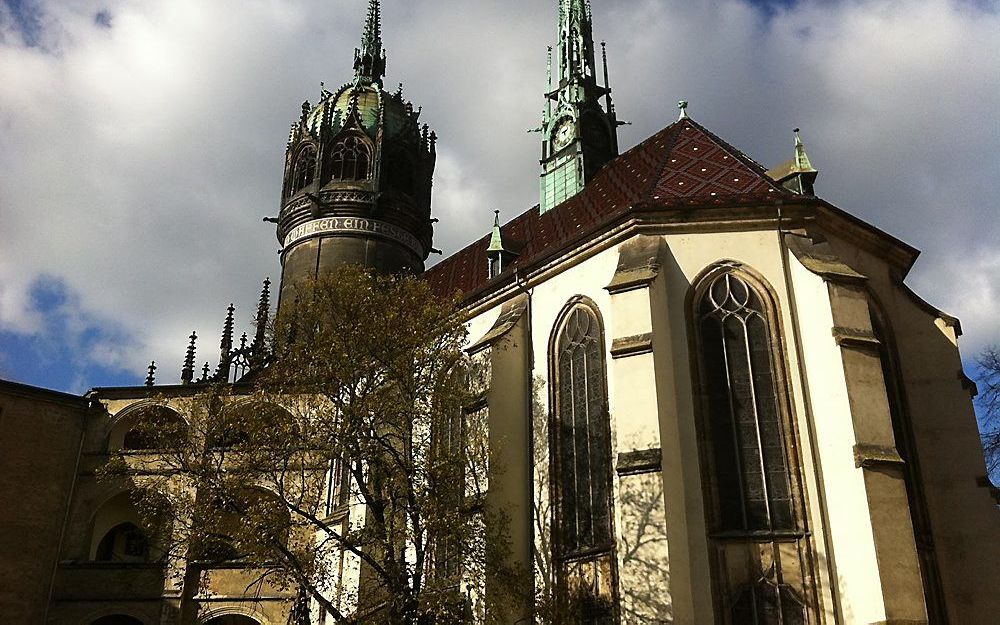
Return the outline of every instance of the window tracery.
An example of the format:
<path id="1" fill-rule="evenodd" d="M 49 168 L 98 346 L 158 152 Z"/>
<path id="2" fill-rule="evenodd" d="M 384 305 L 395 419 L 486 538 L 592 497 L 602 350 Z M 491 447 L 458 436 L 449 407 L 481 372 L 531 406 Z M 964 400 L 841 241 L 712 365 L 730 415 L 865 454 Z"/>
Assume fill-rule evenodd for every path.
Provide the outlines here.
<path id="1" fill-rule="evenodd" d="M 795 448 L 781 398 L 786 393 L 776 372 L 777 362 L 773 312 L 763 294 L 738 272 L 731 269 L 713 276 L 696 301 L 695 309 L 703 409 L 700 421 L 703 474 L 708 502 L 709 543 L 713 554 L 713 583 L 721 622 L 736 625 L 798 625 L 810 622 L 806 600 L 813 575 L 802 514 L 801 486 L 795 478 Z"/>
<path id="2" fill-rule="evenodd" d="M 296 159 L 293 174 L 292 193 L 297 192 L 312 184 L 315 178 L 316 162 L 316 149 L 312 146 L 307 146 L 300 151 Z"/>
<path id="3" fill-rule="evenodd" d="M 369 176 L 370 154 L 367 144 L 359 137 L 355 136 L 348 136 L 335 145 L 332 154 L 332 177 L 337 180 L 366 180 Z"/>

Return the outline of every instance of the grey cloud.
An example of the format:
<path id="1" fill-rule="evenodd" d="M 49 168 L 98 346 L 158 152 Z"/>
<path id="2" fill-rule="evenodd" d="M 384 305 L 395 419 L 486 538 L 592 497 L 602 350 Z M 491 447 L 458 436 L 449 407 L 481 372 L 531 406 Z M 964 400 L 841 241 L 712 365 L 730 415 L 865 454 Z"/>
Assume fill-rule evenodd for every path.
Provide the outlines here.
<path id="1" fill-rule="evenodd" d="M 248 328 L 262 277 L 277 278 L 276 241 L 259 218 L 276 213 L 286 133 L 303 99 L 316 100 L 321 79 L 332 88 L 348 79 L 366 3 L 361 0 L 106 2 L 43 2 L 41 46 L 27 48 L 4 21 L 0 54 L 0 223 L 0 329 L 41 332 L 25 295 L 33 275 L 62 277 L 87 317 L 120 327 L 135 340 L 115 353 L 140 379 L 146 360 L 157 359 L 164 380 L 175 375 L 192 327 L 202 336 L 200 361 L 212 355 L 226 305 L 236 301 L 239 321 Z M 994 318 L 1000 291 L 1000 265 L 991 188 L 1000 167 L 1000 131 L 993 116 L 1000 107 L 1000 23 L 993 2 L 981 7 L 938 0 L 805 2 L 767 14 L 746 2 L 594 1 L 597 37 L 606 39 L 619 114 L 635 124 L 622 129 L 623 146 L 629 147 L 674 120 L 677 99 L 690 99 L 692 116 L 766 165 L 789 158 L 792 126 L 802 126 L 812 158 L 822 171 L 817 190 L 842 207 L 925 250 L 910 281 L 929 301 L 964 319 L 966 356 L 998 336 Z M 555 42 L 556 0 L 384 1 L 384 38 L 389 54 L 388 86 L 403 82 L 405 91 L 441 138 L 434 204 L 439 223 L 436 244 L 448 254 L 487 232 L 495 208 L 510 218 L 537 202 L 538 137 L 524 132 L 539 123 L 547 44 Z M 111 29 L 94 24 L 99 10 L 114 16 Z"/>

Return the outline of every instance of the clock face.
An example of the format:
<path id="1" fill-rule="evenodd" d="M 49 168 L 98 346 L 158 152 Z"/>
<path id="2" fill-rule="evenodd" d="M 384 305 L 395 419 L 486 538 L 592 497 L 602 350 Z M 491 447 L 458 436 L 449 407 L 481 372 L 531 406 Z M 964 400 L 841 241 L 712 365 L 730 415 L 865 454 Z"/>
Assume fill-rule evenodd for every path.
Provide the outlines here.
<path id="1" fill-rule="evenodd" d="M 561 149 L 567 146 L 574 138 L 574 125 L 571 119 L 566 119 L 560 122 L 553 134 L 553 142 L 556 149 Z"/>

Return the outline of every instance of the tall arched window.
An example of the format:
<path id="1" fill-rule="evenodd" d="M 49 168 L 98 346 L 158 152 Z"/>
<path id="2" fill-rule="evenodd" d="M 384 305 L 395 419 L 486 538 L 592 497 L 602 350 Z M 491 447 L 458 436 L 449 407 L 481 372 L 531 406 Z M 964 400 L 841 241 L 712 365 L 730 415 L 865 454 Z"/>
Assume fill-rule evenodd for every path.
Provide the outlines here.
<path id="1" fill-rule="evenodd" d="M 709 543 L 712 553 L 716 608 L 721 622 L 736 625 L 796 625 L 810 622 L 807 601 L 812 573 L 802 510 L 801 487 L 792 468 L 797 466 L 788 410 L 782 408 L 785 391 L 781 384 L 774 314 L 763 291 L 751 285 L 752 279 L 732 269 L 712 275 L 700 288 L 695 307 L 702 405 L 700 428 L 703 474 L 708 510 Z"/>
<path id="2" fill-rule="evenodd" d="M 368 178 L 369 172 L 370 156 L 368 147 L 361 138 L 354 136 L 348 136 L 336 145 L 332 153 L 332 175 L 335 180 L 363 180 Z"/>
<path id="3" fill-rule="evenodd" d="M 316 149 L 312 146 L 306 146 L 300 152 L 296 159 L 293 174 L 292 192 L 295 193 L 310 185 L 314 181 L 316 166 Z"/>
<path id="4" fill-rule="evenodd" d="M 556 559 L 560 562 L 560 584 L 578 623 L 612 623 L 615 616 L 616 577 L 612 517 L 610 421 L 608 407 L 603 331 L 599 317 L 594 309 L 584 304 L 576 304 L 565 314 L 552 345 L 555 380 L 555 407 L 552 434 L 552 481 L 556 504 L 553 541 Z"/>

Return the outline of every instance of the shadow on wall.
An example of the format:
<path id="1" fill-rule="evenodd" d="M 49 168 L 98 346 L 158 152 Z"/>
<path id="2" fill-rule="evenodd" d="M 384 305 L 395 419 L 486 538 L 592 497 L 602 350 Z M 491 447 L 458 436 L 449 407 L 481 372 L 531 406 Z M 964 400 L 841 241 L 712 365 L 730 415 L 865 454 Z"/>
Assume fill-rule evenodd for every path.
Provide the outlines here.
<path id="1" fill-rule="evenodd" d="M 620 614 L 623 624 L 649 624 L 674 622 L 669 591 L 669 567 L 662 481 L 659 471 L 620 477 L 614 506 L 618 512 L 618 551 Z M 562 564 L 554 558 L 551 536 L 554 511 L 552 499 L 548 438 L 549 415 L 547 409 L 545 380 L 537 375 L 533 382 L 532 412 L 534 477 L 533 510 L 535 597 L 536 615 L 540 623 L 562 623 L 572 607 L 560 602 L 557 585 Z"/>

